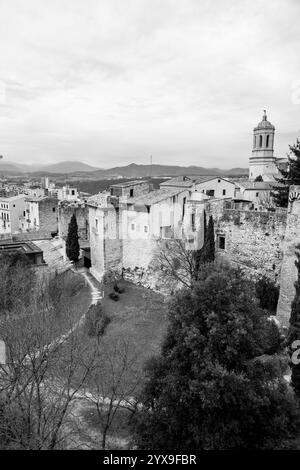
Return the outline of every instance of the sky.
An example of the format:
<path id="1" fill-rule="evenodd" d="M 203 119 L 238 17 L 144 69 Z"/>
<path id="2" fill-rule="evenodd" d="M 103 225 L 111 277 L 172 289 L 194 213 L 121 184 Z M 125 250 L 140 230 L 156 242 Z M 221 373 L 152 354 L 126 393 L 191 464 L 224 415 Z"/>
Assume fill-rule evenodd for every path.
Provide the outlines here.
<path id="1" fill-rule="evenodd" d="M 251 153 L 253 127 L 262 119 L 263 109 L 267 109 L 268 119 L 276 126 L 275 153 L 277 157 L 286 156 L 289 144 L 293 144 L 300 135 L 300 31 L 299 26 L 300 0 L 143 0 L 0 0 L 0 153 L 6 161 L 31 164 L 54 163 L 66 160 L 79 160 L 103 168 L 132 163 L 149 164 L 151 154 L 154 163 L 228 168 L 248 166 L 248 159 Z"/>

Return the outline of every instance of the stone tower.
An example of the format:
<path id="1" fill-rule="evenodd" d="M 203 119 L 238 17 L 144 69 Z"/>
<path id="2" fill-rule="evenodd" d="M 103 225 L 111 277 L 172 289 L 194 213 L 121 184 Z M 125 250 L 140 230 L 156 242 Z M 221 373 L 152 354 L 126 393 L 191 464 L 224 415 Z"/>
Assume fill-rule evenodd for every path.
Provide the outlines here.
<path id="1" fill-rule="evenodd" d="M 266 111 L 264 111 L 262 121 L 254 128 L 253 139 L 253 146 L 252 155 L 249 160 L 249 180 L 255 180 L 256 177 L 261 176 L 264 181 L 273 181 L 272 174 L 277 174 L 278 170 L 276 164 L 276 159 L 274 156 L 274 140 L 275 128 L 267 119 Z"/>

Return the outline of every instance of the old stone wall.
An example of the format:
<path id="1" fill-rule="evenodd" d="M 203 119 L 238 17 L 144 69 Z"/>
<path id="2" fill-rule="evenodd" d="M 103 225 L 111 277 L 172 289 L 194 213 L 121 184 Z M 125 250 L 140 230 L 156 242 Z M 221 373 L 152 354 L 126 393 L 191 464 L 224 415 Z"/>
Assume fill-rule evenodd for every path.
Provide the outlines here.
<path id="1" fill-rule="evenodd" d="M 58 210 L 58 229 L 60 238 L 66 239 L 68 232 L 68 228 L 72 215 L 75 214 L 78 226 L 78 233 L 80 240 L 88 240 L 89 236 L 89 227 L 88 208 L 84 202 L 75 201 L 73 202 L 63 201 L 59 203 Z"/>
<path id="2" fill-rule="evenodd" d="M 286 213 L 279 213 L 248 211 L 242 211 L 225 209 L 215 220 L 216 245 L 217 255 L 245 269 L 251 275 L 256 277 L 264 274 L 277 282 L 280 271 L 282 260 L 282 243 L 284 238 L 286 227 Z"/>
<path id="3" fill-rule="evenodd" d="M 280 292 L 277 310 L 277 316 L 282 326 L 288 327 L 291 311 L 291 304 L 294 298 L 295 292 L 295 288 L 294 284 L 297 279 L 298 273 L 295 265 L 296 257 L 296 248 L 300 243 L 300 199 L 291 199 L 289 203 L 287 218 L 287 224 L 285 236 L 283 244 L 283 258 L 280 279 Z M 290 197 L 293 192 L 300 194 L 300 186 L 292 186 L 290 192 Z"/>
<path id="4" fill-rule="evenodd" d="M 39 201 L 39 231 L 43 231 L 49 233 L 58 231 L 58 200 L 55 198 L 47 198 Z"/>

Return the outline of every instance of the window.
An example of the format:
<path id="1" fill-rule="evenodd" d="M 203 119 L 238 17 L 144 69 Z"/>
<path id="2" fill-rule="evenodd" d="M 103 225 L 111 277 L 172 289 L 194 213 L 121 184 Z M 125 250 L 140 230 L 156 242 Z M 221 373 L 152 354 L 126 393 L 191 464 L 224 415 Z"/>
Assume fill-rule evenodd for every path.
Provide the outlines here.
<path id="1" fill-rule="evenodd" d="M 144 226 L 144 232 L 147 233 L 148 233 L 148 226 Z"/>
<path id="2" fill-rule="evenodd" d="M 218 235 L 218 248 L 222 250 L 225 250 L 225 236 Z"/>
<path id="3" fill-rule="evenodd" d="M 223 189 L 222 193 L 224 197 L 226 194 L 226 189 Z"/>
<path id="4" fill-rule="evenodd" d="M 271 136 L 267 135 L 266 140 L 266 147 L 269 147 L 269 137 Z"/>
<path id="5" fill-rule="evenodd" d="M 191 216 L 191 221 L 192 231 L 195 231 L 196 230 L 195 223 L 195 213 L 192 213 Z"/>
<path id="6" fill-rule="evenodd" d="M 98 222 L 98 218 L 95 218 L 95 223 L 96 231 L 98 231 L 98 227 L 99 223 Z"/>
<path id="7" fill-rule="evenodd" d="M 222 182 L 220 181 L 222 180 L 218 179 L 218 183 Z"/>
<path id="8" fill-rule="evenodd" d="M 263 138 L 261 134 L 259 137 L 259 147 L 262 147 L 262 144 Z"/>
<path id="9" fill-rule="evenodd" d="M 54 213 L 56 209 L 55 208 L 54 206 L 52 209 L 52 210 Z"/>
<path id="10" fill-rule="evenodd" d="M 259 192 L 256 192 L 256 197 L 259 197 Z"/>
<path id="11" fill-rule="evenodd" d="M 132 189 L 130 189 L 130 197 L 133 197 L 134 193 L 134 190 Z"/>
<path id="12" fill-rule="evenodd" d="M 183 203 L 182 216 L 182 220 L 184 218 L 185 212 L 186 197 L 184 197 L 183 199 Z"/>
<path id="13" fill-rule="evenodd" d="M 75 195 L 75 190 L 72 190 L 72 195 Z"/>
<path id="14" fill-rule="evenodd" d="M 134 231 L 135 229 L 135 225 L 133 222 L 131 225 L 131 230 Z"/>
<path id="15" fill-rule="evenodd" d="M 206 194 L 209 196 L 213 197 L 215 192 L 213 191 L 215 190 L 206 190 Z"/>

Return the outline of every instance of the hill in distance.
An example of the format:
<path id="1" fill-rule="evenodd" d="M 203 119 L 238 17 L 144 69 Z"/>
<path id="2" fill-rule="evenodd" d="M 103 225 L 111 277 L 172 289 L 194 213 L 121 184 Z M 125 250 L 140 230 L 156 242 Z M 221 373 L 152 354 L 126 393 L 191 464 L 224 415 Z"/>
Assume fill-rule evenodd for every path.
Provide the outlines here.
<path id="1" fill-rule="evenodd" d="M 27 174 L 39 177 L 45 175 L 72 175 L 84 178 L 92 179 L 117 178 L 138 178 L 160 176 L 198 175 L 208 175 L 231 176 L 244 175 L 248 174 L 248 168 L 235 168 L 227 170 L 223 170 L 216 168 L 208 168 L 193 166 L 151 165 L 143 165 L 132 163 L 126 166 L 121 166 L 108 169 L 100 169 L 78 161 L 66 161 L 54 164 L 41 166 L 35 165 L 31 166 L 29 165 L 6 162 L 0 159 L 0 174 L 9 175 L 13 175 L 20 174 L 20 176 Z"/>

